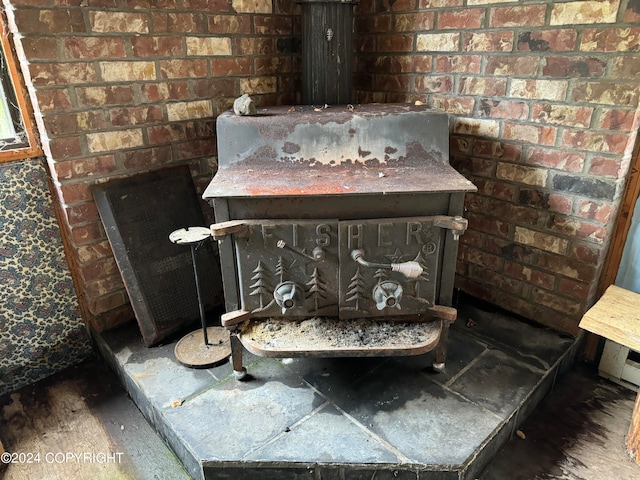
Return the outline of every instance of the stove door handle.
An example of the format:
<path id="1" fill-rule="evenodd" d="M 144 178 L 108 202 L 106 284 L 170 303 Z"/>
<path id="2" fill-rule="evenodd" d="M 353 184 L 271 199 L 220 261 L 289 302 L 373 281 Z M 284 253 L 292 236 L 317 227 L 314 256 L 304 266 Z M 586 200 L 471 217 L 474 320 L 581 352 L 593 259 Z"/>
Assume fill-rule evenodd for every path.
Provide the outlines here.
<path id="1" fill-rule="evenodd" d="M 364 251 L 361 249 L 356 249 L 351 252 L 352 259 L 362 266 L 369 268 L 375 268 L 391 270 L 402 274 L 408 279 L 417 279 L 423 272 L 423 267 L 417 262 L 411 261 L 400 263 L 394 263 L 386 264 L 366 261 L 364 257 Z"/>

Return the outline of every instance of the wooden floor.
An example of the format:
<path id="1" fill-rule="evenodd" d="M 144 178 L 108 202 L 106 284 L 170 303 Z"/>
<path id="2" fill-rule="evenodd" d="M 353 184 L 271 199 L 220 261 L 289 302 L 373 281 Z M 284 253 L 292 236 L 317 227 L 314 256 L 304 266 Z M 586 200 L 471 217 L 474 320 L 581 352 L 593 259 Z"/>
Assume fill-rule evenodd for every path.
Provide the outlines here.
<path id="1" fill-rule="evenodd" d="M 640 480 L 640 468 L 625 451 L 625 437 L 628 430 L 636 396 L 635 392 L 598 377 L 578 367 L 564 376 L 554 390 L 520 428 L 520 436 L 514 436 L 494 459 L 481 477 L 482 480 L 547 480 L 552 479 L 575 480 Z"/>
<path id="2" fill-rule="evenodd" d="M 32 387 L 28 387 L 1 400 L 0 438 L 7 452 L 24 454 L 20 460 L 33 462 L 9 464 L 0 477 L 7 480 L 46 479 L 140 480 L 163 479 L 179 480 L 189 478 L 173 455 L 153 432 L 112 374 L 95 361 L 62 373 Z M 521 436 L 514 436 L 481 476 L 481 480 L 547 480 L 552 479 L 575 480 L 625 480 L 640 479 L 640 467 L 633 462 L 624 450 L 624 437 L 628 428 L 635 396 L 634 392 L 599 378 L 580 368 L 574 368 L 561 381 L 554 391 L 521 427 Z"/>

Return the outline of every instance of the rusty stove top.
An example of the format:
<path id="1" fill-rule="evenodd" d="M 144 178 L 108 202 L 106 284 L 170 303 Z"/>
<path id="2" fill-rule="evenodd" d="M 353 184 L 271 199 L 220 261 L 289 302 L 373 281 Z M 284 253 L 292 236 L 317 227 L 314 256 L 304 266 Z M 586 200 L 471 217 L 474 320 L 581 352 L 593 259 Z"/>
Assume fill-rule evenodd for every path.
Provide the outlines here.
<path id="1" fill-rule="evenodd" d="M 442 122 L 446 114 L 433 111 L 424 106 L 391 104 L 369 104 L 365 105 L 316 108 L 312 106 L 272 107 L 260 109 L 256 116 L 237 116 L 227 111 L 218 117 L 218 143 L 219 170 L 204 194 L 204 198 L 227 197 L 256 197 L 313 195 L 366 194 L 475 191 L 476 187 L 452 168 L 447 157 L 441 152 L 448 152 L 449 135 L 435 136 L 431 132 L 434 122 Z"/>

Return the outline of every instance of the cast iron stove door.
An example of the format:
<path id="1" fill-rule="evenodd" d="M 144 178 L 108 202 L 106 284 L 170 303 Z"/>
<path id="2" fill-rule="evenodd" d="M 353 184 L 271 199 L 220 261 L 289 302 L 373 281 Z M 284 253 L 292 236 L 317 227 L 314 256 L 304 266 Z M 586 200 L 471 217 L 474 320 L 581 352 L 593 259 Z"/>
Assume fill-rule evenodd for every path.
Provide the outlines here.
<path id="1" fill-rule="evenodd" d="M 435 304 L 439 277 L 439 258 L 445 229 L 436 225 L 438 217 L 404 218 L 348 221 L 328 220 L 247 220 L 248 232 L 235 240 L 240 293 L 243 309 L 256 318 L 273 317 L 305 318 L 311 316 L 330 316 L 342 318 L 377 317 L 420 315 Z"/>
<path id="2" fill-rule="evenodd" d="M 339 222 L 339 314 L 340 318 L 373 317 L 383 317 L 403 315 L 418 315 L 435 304 L 438 275 L 438 264 L 441 241 L 444 230 L 434 226 L 433 217 L 417 217 L 413 218 L 364 220 Z"/>
<path id="3" fill-rule="evenodd" d="M 249 226 L 248 235 L 243 238 L 236 238 L 236 250 L 238 262 L 240 294 L 244 311 L 250 311 L 253 317 L 281 317 L 336 316 L 338 312 L 338 302 L 336 286 L 338 282 L 338 220 L 319 221 L 299 220 L 273 221 L 269 220 L 246 221 Z"/>

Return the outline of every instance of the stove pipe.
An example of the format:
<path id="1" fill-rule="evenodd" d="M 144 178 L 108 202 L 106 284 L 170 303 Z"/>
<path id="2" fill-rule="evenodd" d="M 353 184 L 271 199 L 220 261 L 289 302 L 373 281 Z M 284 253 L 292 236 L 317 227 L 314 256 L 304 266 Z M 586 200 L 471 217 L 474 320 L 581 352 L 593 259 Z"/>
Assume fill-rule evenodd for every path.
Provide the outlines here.
<path id="1" fill-rule="evenodd" d="M 348 104 L 352 102 L 351 94 L 352 84 L 352 37 L 353 7 L 359 0 L 298 0 L 302 8 L 302 77 L 303 85 L 302 98 L 304 104 L 318 105 L 331 104 Z"/>

